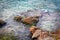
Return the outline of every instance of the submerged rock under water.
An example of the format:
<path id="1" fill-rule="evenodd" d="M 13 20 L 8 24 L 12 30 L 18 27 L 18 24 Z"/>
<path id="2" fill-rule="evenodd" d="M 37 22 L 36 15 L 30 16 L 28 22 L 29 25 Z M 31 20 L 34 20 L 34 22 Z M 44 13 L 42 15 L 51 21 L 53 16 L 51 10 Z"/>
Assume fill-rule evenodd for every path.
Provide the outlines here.
<path id="1" fill-rule="evenodd" d="M 1 28 L 7 24 L 5 21 L 1 20 L 0 21 L 0 28 Z"/>
<path id="2" fill-rule="evenodd" d="M 60 18 L 59 18 L 60 16 L 59 15 L 60 15 L 60 12 L 45 12 L 40 10 L 31 10 L 31 11 L 27 11 L 27 12 L 17 12 L 16 14 L 15 12 L 11 12 L 11 15 L 10 16 L 7 16 L 8 18 L 5 18 L 6 14 L 2 17 L 5 18 L 6 23 L 7 22 L 7 25 L 3 28 L 9 32 L 11 32 L 12 29 L 15 35 L 19 35 L 20 36 L 21 40 L 31 40 L 31 38 L 30 37 L 28 37 L 30 33 L 29 30 L 30 27 L 29 25 L 26 25 L 21 22 L 17 22 L 13 20 L 13 19 L 15 16 L 32 17 L 37 15 L 37 16 L 41 16 L 41 17 L 39 17 L 39 20 L 38 23 L 36 25 L 38 28 L 41 28 L 42 30 L 46 30 L 46 31 L 54 31 L 57 30 L 58 28 L 60 28 L 59 26 L 60 26 L 59 22 L 60 22 L 59 20 L 60 20 Z M 41 15 L 42 15 L 42 16 Z"/>
<path id="3" fill-rule="evenodd" d="M 60 20 L 60 15 L 59 17 L 60 13 L 60 12 L 46 12 L 48 13 L 44 12 L 46 13 L 40 13 L 43 15 L 41 19 L 40 17 L 38 24 L 37 22 L 37 27 L 39 27 L 43 29 L 43 30 L 50 31 L 57 31 L 55 30 L 60 29 L 59 25 L 60 27 L 60 22 L 59 24 Z"/>

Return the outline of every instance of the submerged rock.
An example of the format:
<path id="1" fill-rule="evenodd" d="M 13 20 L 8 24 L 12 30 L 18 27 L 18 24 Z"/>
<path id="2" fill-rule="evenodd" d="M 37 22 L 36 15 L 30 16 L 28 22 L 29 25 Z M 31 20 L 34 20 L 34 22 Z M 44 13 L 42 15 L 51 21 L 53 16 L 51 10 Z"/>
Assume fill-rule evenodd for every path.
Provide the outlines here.
<path id="1" fill-rule="evenodd" d="M 40 35 L 41 31 L 42 30 L 36 30 L 34 34 L 33 32 L 32 38 L 36 38 Z"/>
<path id="2" fill-rule="evenodd" d="M 32 26 L 30 29 L 30 32 L 33 34 L 38 28 L 36 26 Z"/>
<path id="3" fill-rule="evenodd" d="M 56 32 L 59 39 L 60 39 L 60 30 L 59 30 Z"/>
<path id="4" fill-rule="evenodd" d="M 37 39 L 41 38 L 42 39 L 48 37 L 48 32 L 45 32 L 41 30 L 36 30 L 34 34 L 33 33 L 32 38 L 37 38 Z"/>
<path id="5" fill-rule="evenodd" d="M 54 37 L 52 37 L 49 35 L 49 32 L 40 29 L 36 27 L 32 27 L 30 28 L 30 31 L 32 34 L 31 38 L 32 38 L 32 40 L 55 40 L 55 38 Z M 36 28 L 37 28 L 37 29 Z M 36 29 L 36 30 L 35 29 Z"/>
<path id="6" fill-rule="evenodd" d="M 21 22 L 22 17 L 20 16 L 15 16 L 14 19 L 15 20 L 19 22 L 20 20 Z"/>
<path id="7" fill-rule="evenodd" d="M 60 29 L 58 30 L 57 31 L 50 34 L 50 35 L 56 39 L 56 40 L 60 40 Z"/>
<path id="8" fill-rule="evenodd" d="M 36 25 L 36 24 L 38 21 L 38 16 L 33 16 L 35 17 L 27 17 L 23 19 L 22 20 L 23 23 L 25 24 Z"/>
<path id="9" fill-rule="evenodd" d="M 43 38 L 43 39 L 39 37 L 37 40 L 55 40 L 55 39 L 51 37 L 47 37 Z"/>
<path id="10" fill-rule="evenodd" d="M 6 25 L 6 22 L 2 20 L 0 20 L 0 28 L 1 28 Z"/>
<path id="11" fill-rule="evenodd" d="M 0 40 L 18 40 L 18 37 L 15 36 L 10 34 L 3 34 L 1 35 L 0 36 Z"/>

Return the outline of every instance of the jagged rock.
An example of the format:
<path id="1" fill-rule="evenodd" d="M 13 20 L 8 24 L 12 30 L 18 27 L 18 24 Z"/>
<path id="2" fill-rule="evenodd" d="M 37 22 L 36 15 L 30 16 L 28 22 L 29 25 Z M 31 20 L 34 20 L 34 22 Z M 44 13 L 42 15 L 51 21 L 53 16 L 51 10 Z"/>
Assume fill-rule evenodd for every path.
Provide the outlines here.
<path id="1" fill-rule="evenodd" d="M 48 37 L 48 32 L 44 32 L 41 30 L 36 30 L 34 34 L 33 33 L 32 38 L 36 38 L 39 37 L 43 39 L 43 38 Z"/>
<path id="2" fill-rule="evenodd" d="M 60 29 L 59 29 L 55 32 L 50 32 L 50 36 L 54 38 L 56 39 L 54 40 L 60 40 Z"/>
<path id="3" fill-rule="evenodd" d="M 0 20 L 0 28 L 1 28 L 6 25 L 6 22 L 2 20 Z"/>
<path id="4" fill-rule="evenodd" d="M 35 38 L 38 40 L 60 40 L 60 30 L 58 30 L 55 32 L 50 32 L 44 31 L 40 29 L 39 29 L 35 30 L 35 31 L 32 36 L 32 39 L 35 40 Z"/>
<path id="5" fill-rule="evenodd" d="M 24 18 L 20 16 L 15 16 L 14 19 L 15 20 L 19 22 L 21 22 L 25 24 L 33 25 L 37 25 L 36 24 L 38 21 L 39 16 L 28 17 L 24 17 Z"/>
<path id="6" fill-rule="evenodd" d="M 34 26 L 30 28 L 30 32 L 32 33 L 32 39 L 35 40 L 45 40 L 48 39 L 46 40 L 51 40 L 49 39 L 54 40 L 54 38 L 49 36 L 49 32 L 42 30 Z M 45 39 L 45 38 L 46 38 L 46 39 Z"/>
<path id="7" fill-rule="evenodd" d="M 38 21 L 38 16 L 33 16 L 35 17 L 27 17 L 23 19 L 22 20 L 23 23 L 32 25 L 36 25 L 36 24 Z"/>
<path id="8" fill-rule="evenodd" d="M 59 28 L 56 32 L 52 33 L 51 32 L 51 36 L 55 38 L 56 40 L 60 40 L 60 30 Z"/>
<path id="9" fill-rule="evenodd" d="M 38 28 L 36 26 L 32 26 L 30 29 L 30 32 L 33 34 Z"/>
<path id="10" fill-rule="evenodd" d="M 41 30 L 36 30 L 34 34 L 33 32 L 32 38 L 38 38 L 36 37 L 40 36 Z"/>
<path id="11" fill-rule="evenodd" d="M 56 31 L 56 33 L 59 39 L 60 39 L 60 29 Z"/>

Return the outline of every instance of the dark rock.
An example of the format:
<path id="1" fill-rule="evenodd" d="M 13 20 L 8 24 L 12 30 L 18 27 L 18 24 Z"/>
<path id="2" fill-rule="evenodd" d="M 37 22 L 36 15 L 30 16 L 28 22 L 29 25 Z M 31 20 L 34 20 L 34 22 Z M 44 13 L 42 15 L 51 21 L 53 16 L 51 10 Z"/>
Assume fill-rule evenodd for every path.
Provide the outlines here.
<path id="1" fill-rule="evenodd" d="M 6 22 L 2 20 L 0 20 L 0 28 L 1 28 L 6 25 Z"/>
<path id="2" fill-rule="evenodd" d="M 37 40 L 37 38 L 32 38 L 32 40 Z"/>

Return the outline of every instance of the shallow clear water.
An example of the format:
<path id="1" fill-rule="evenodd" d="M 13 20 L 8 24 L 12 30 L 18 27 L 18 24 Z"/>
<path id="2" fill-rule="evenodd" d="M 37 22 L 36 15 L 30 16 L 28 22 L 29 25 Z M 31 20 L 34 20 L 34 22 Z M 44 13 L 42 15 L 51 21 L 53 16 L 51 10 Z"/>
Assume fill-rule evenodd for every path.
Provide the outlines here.
<path id="1" fill-rule="evenodd" d="M 2 19 L 6 21 L 7 23 L 7 24 L 4 28 L 9 31 L 14 30 L 15 34 L 17 34 L 21 35 L 21 40 L 24 39 L 22 40 L 30 40 L 30 39 L 26 37 L 29 35 L 29 26 L 26 25 L 21 23 L 15 22 L 13 19 L 13 17 L 18 15 L 23 16 L 33 16 L 42 14 L 43 15 L 42 18 L 39 18 L 39 21 L 36 26 L 43 29 L 49 30 L 50 31 L 55 30 L 57 29 L 55 28 L 60 28 L 59 25 L 60 27 L 59 21 L 60 23 L 60 15 L 59 17 L 60 13 L 60 12 L 56 12 L 54 11 L 58 11 L 56 10 L 60 11 L 60 10 L 59 6 L 60 7 L 59 3 L 60 5 L 60 0 L 0 0 L 0 19 Z M 29 12 L 27 12 L 27 10 L 32 10 Z M 57 22 L 56 20 L 57 18 Z M 55 25 L 56 23 L 56 27 Z M 28 15 L 28 13 L 29 13 L 29 14 Z M 59 27 L 57 27 L 57 26 L 58 26 Z M 25 38 L 23 38 L 23 37 L 24 37 Z"/>

